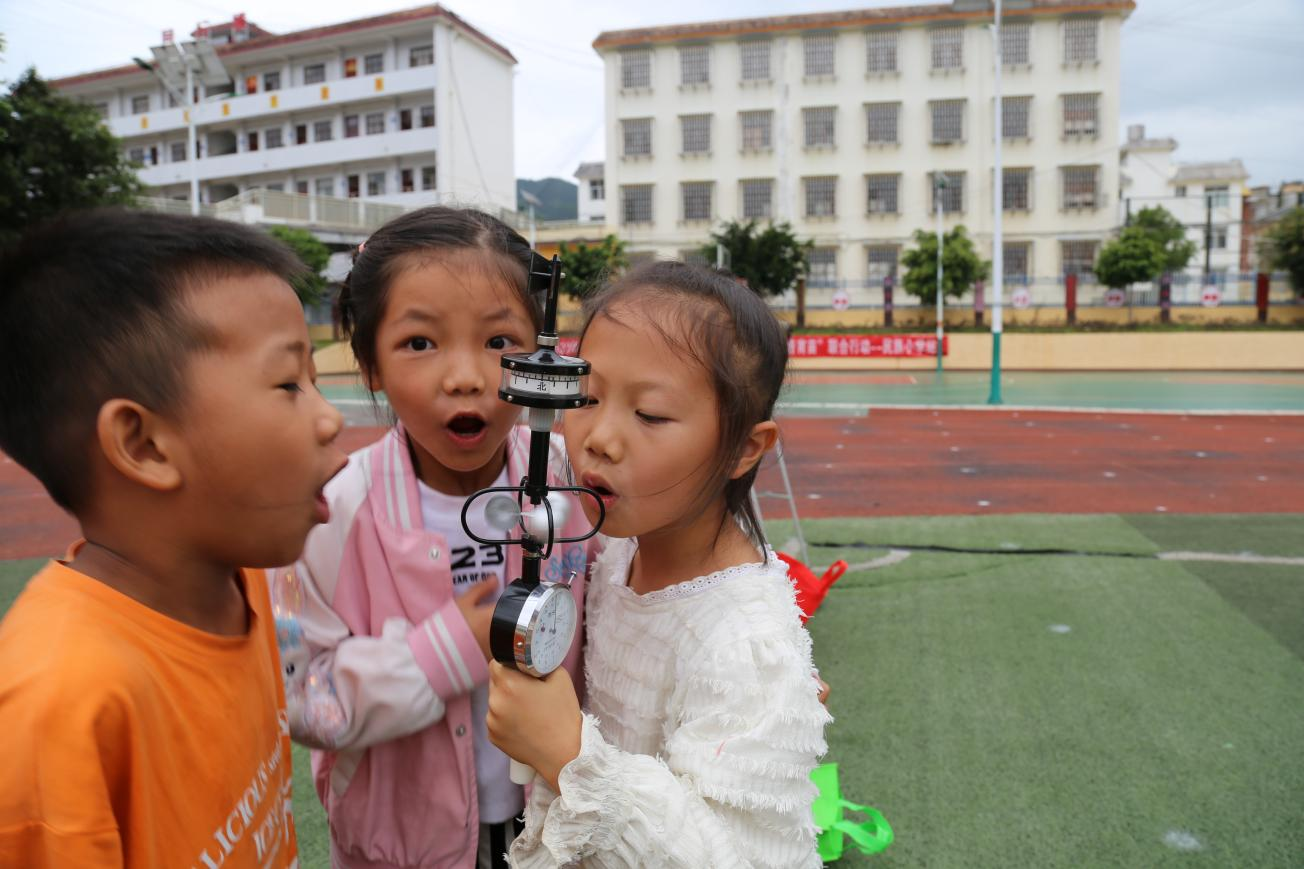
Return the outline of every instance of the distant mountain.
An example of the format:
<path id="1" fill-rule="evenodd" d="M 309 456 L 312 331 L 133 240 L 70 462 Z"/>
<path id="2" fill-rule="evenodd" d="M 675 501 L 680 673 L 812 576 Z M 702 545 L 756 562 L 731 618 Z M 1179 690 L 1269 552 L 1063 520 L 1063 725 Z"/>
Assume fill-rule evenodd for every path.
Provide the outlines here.
<path id="1" fill-rule="evenodd" d="M 544 204 L 535 206 L 536 220 L 577 220 L 577 185 L 559 178 L 551 177 L 537 180 L 525 179 L 517 179 L 517 210 L 523 214 L 528 213 L 529 205 L 522 196 L 522 192 L 529 192 Z"/>

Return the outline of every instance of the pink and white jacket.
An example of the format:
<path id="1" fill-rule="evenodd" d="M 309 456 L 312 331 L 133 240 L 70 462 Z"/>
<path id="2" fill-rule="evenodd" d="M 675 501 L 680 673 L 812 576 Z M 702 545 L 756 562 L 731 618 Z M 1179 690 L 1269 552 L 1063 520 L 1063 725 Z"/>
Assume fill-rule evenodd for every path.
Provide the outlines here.
<path id="1" fill-rule="evenodd" d="M 474 867 L 479 829 L 470 700 L 470 691 L 488 681 L 488 666 L 455 602 L 446 539 L 423 528 L 420 495 L 404 431 L 398 426 L 375 443 L 352 454 L 347 467 L 325 488 L 332 519 L 309 534 L 304 554 L 295 565 L 273 571 L 272 583 L 293 739 L 312 747 L 315 786 L 329 818 L 334 867 Z M 573 593 L 582 616 L 584 582 L 596 538 L 585 543 L 558 544 L 542 571 L 544 578 L 557 579 L 576 571 Z M 508 438 L 508 478 L 514 485 L 525 475 L 528 462 L 529 429 L 517 427 Z M 582 695 L 581 629 L 564 663 Z M 579 536 L 589 528 L 579 505 L 574 503 L 560 536 Z M 507 580 L 521 575 L 521 547 L 507 548 Z M 549 472 L 556 483 L 565 455 L 554 438 Z"/>

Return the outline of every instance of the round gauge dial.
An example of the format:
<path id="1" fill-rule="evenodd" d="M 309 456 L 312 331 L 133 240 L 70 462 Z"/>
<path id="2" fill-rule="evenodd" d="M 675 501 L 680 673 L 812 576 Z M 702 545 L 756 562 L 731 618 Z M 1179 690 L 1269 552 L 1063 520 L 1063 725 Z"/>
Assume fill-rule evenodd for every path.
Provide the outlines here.
<path id="1" fill-rule="evenodd" d="M 519 616 L 515 645 L 515 656 L 520 669 L 533 675 L 544 676 L 561 666 L 572 644 L 577 624 L 577 612 L 571 589 L 564 585 L 545 583 L 534 589 L 525 603 Z"/>
<path id="2" fill-rule="evenodd" d="M 508 381 L 504 388 L 527 395 L 534 394 L 548 396 L 578 396 L 582 394 L 582 385 L 580 377 L 565 375 L 542 374 L 520 371 L 511 371 L 507 379 Z"/>

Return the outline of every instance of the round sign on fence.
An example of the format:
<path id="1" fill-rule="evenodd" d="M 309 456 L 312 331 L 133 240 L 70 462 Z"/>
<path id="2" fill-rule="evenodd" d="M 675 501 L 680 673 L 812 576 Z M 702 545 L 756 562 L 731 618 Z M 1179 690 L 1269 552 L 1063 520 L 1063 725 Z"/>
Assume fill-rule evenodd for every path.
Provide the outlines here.
<path id="1" fill-rule="evenodd" d="M 1219 307 L 1221 300 L 1221 295 L 1220 291 L 1216 285 L 1210 284 L 1203 287 L 1201 298 L 1201 302 L 1204 307 Z"/>
<path id="2" fill-rule="evenodd" d="M 831 303 L 833 309 L 837 311 L 847 311 L 850 305 L 850 298 L 848 292 L 844 289 L 837 289 L 832 296 Z"/>
<path id="3" fill-rule="evenodd" d="M 1124 291 L 1120 289 L 1110 289 L 1105 293 L 1104 300 L 1107 307 L 1122 307 L 1125 303 L 1126 299 L 1126 295 Z"/>
<path id="4" fill-rule="evenodd" d="M 1032 301 L 1030 292 L 1027 288 L 1021 287 L 1013 291 L 1011 295 L 1011 303 L 1014 308 L 1019 309 L 1025 309 L 1030 307 Z"/>

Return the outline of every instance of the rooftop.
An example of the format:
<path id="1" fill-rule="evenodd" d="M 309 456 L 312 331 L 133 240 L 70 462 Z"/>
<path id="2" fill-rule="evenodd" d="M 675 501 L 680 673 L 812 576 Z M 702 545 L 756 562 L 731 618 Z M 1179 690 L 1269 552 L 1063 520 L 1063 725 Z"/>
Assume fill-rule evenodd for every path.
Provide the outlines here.
<path id="1" fill-rule="evenodd" d="M 573 174 L 573 177 L 586 180 L 590 179 L 603 178 L 605 174 L 603 161 L 597 161 L 595 162 L 582 162 Z"/>
<path id="2" fill-rule="evenodd" d="M 1250 176 L 1239 158 L 1230 160 L 1180 164 L 1171 183 L 1180 184 L 1195 181 L 1244 181 Z"/>

